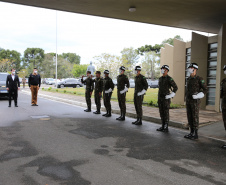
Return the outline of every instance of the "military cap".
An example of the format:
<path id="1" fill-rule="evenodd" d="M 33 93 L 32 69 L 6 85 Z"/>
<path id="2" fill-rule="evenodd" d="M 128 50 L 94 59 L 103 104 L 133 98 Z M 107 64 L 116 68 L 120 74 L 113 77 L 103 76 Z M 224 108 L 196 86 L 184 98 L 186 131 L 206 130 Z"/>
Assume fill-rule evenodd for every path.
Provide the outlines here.
<path id="1" fill-rule="evenodd" d="M 160 68 L 163 69 L 167 69 L 169 72 L 169 66 L 168 65 L 164 65 Z"/>
<path id="2" fill-rule="evenodd" d="M 87 73 L 91 74 L 91 71 L 87 71 Z"/>
<path id="3" fill-rule="evenodd" d="M 187 67 L 190 68 L 194 68 L 198 70 L 198 64 L 196 63 L 192 63 Z"/>
<path id="4" fill-rule="evenodd" d="M 105 75 L 105 73 L 108 74 L 109 74 L 109 70 L 105 70 L 104 73 Z"/>
<path id="5" fill-rule="evenodd" d="M 100 71 L 96 71 L 96 74 L 101 74 L 101 72 Z"/>
<path id="6" fill-rule="evenodd" d="M 124 71 L 127 69 L 123 66 L 122 65 L 119 69 L 123 70 Z"/>
<path id="7" fill-rule="evenodd" d="M 224 65 L 223 69 L 225 72 L 226 68 L 226 65 Z"/>
<path id="8" fill-rule="evenodd" d="M 140 66 L 136 66 L 135 69 L 136 70 L 137 70 L 141 71 L 141 67 Z"/>

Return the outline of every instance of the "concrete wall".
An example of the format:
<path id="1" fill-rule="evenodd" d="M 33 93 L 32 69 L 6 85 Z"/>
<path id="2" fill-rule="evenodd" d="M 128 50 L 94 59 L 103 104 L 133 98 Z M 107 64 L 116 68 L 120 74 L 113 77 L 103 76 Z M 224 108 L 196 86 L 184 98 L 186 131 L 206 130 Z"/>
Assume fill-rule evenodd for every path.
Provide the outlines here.
<path id="1" fill-rule="evenodd" d="M 164 61 L 165 63 L 161 65 L 167 64 L 165 65 L 169 65 L 170 69 L 169 73 L 167 73 L 171 76 L 173 76 L 174 72 L 173 67 L 173 52 L 174 48 L 173 46 L 169 44 L 165 44 L 164 47 L 165 48 Z"/>
<path id="2" fill-rule="evenodd" d="M 226 24 L 223 24 L 221 28 L 218 35 L 218 47 L 217 64 L 217 68 L 216 85 L 216 91 L 215 106 L 215 110 L 219 112 L 220 100 L 220 83 L 223 78 L 226 78 L 226 75 L 224 75 L 223 70 L 222 71 L 224 65 L 226 65 Z"/>
<path id="3" fill-rule="evenodd" d="M 199 69 L 198 70 L 197 75 L 203 78 L 207 84 L 207 69 L 208 51 L 208 37 L 198 34 L 193 32 L 192 34 L 191 49 L 191 62 L 195 62 L 196 63 L 199 65 Z M 204 109 L 206 108 L 206 95 L 201 101 L 201 108 Z"/>
<path id="4" fill-rule="evenodd" d="M 183 105 L 184 104 L 185 86 L 185 75 L 186 51 L 186 43 L 182 41 L 175 39 L 174 40 L 173 59 L 173 66 L 172 64 L 171 69 L 173 68 L 174 73 L 171 75 L 172 77 L 175 81 L 178 87 L 178 90 L 175 97 L 171 101 L 175 104 L 179 104 Z"/>

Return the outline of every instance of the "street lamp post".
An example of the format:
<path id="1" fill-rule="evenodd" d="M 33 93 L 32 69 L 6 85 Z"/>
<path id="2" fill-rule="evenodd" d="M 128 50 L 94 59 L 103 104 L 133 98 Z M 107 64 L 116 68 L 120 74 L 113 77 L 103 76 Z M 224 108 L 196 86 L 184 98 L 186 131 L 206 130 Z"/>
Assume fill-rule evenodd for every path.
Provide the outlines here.
<path id="1" fill-rule="evenodd" d="M 56 89 L 58 87 L 57 84 L 57 9 L 56 11 L 56 81 L 55 85 L 56 83 Z"/>

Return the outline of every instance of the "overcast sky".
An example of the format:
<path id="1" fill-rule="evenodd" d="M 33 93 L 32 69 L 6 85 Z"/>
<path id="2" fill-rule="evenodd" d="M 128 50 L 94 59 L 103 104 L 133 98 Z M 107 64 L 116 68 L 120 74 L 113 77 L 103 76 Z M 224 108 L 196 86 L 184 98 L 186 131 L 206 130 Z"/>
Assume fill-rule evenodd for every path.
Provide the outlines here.
<path id="1" fill-rule="evenodd" d="M 121 50 L 126 47 L 130 47 L 137 48 L 146 44 L 150 45 L 159 44 L 165 39 L 179 35 L 186 41 L 191 41 L 191 30 L 180 29 L 141 23 L 91 16 L 65 12 L 57 11 L 57 42 L 58 54 L 65 52 L 71 52 L 76 53 L 81 56 L 81 63 L 88 63 L 92 60 L 94 56 L 98 56 L 102 53 L 108 53 L 116 55 L 120 55 Z M 16 50 L 20 52 L 23 55 L 24 50 L 29 47 L 39 47 L 44 49 L 46 53 L 56 51 L 56 11 L 47 9 L 19 5 L 0 2 L 0 47 L 5 49 Z M 207 33 L 203 33 L 201 34 L 208 35 Z"/>

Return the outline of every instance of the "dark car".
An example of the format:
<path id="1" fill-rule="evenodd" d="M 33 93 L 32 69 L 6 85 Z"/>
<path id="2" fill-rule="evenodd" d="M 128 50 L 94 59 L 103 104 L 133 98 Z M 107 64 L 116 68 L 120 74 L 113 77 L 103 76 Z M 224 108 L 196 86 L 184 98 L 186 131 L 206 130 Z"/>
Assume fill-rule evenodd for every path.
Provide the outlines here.
<path id="1" fill-rule="evenodd" d="M 6 83 L 7 75 L 10 75 L 7 73 L 0 73 L 0 96 L 8 96 L 8 92 L 6 88 Z"/>
<path id="2" fill-rule="evenodd" d="M 58 83 L 57 86 L 59 88 L 67 87 L 71 87 L 75 88 L 78 87 L 82 87 L 83 85 L 79 80 L 75 79 L 67 79 L 65 80 L 64 80 Z"/>

